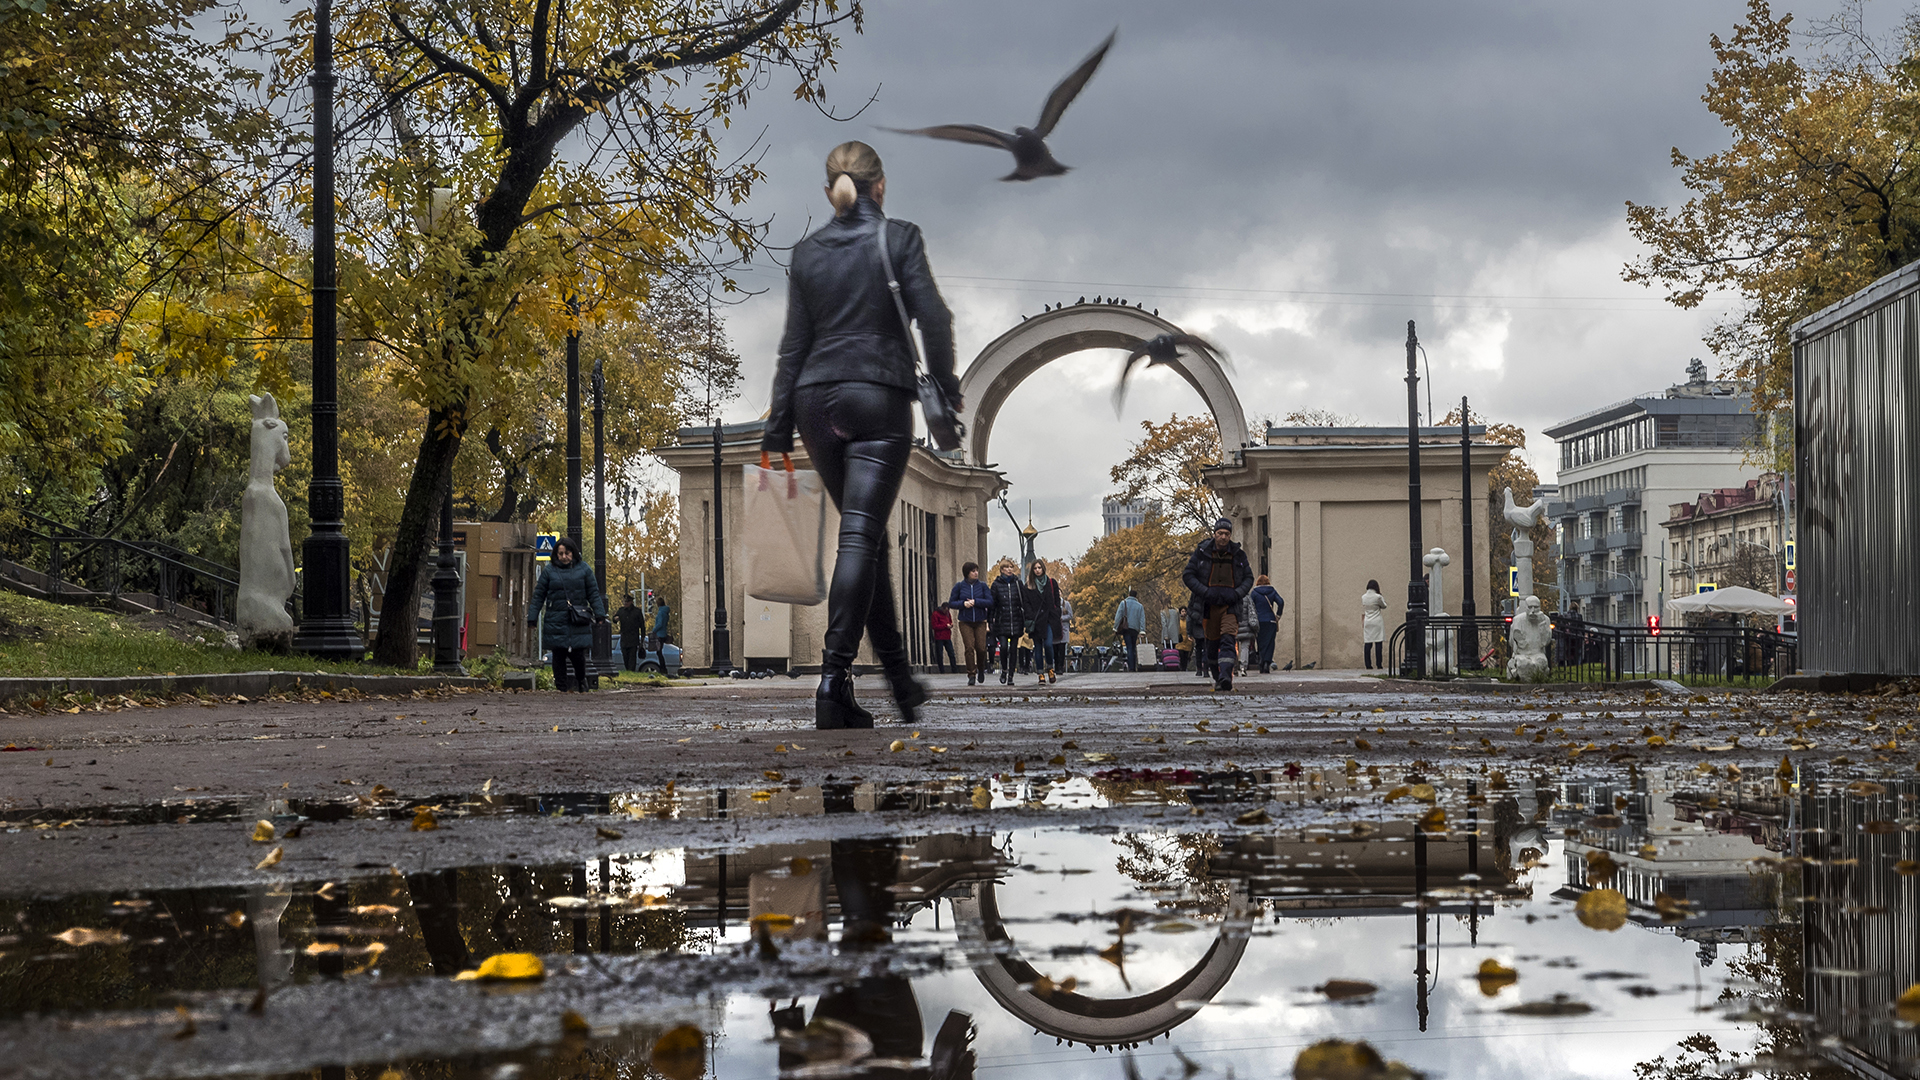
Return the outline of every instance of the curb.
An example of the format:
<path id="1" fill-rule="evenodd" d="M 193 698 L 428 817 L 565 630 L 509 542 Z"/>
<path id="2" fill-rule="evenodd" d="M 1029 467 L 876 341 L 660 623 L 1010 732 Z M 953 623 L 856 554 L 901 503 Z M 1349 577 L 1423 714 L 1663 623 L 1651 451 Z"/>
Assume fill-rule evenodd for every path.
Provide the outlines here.
<path id="1" fill-rule="evenodd" d="M 369 694 L 409 693 L 415 690 L 445 687 L 478 688 L 488 686 L 487 680 L 477 677 L 384 675 L 365 675 L 274 670 L 250 672 L 168 676 L 46 678 L 0 678 L 0 701 L 28 698 L 46 698 L 68 693 L 91 693 L 97 697 L 121 694 L 198 694 L 260 696 L 275 692 L 306 690 L 338 691 L 350 689 Z"/>
<path id="2" fill-rule="evenodd" d="M 1772 693 L 1791 691 L 1804 691 L 1824 693 L 1861 693 L 1875 691 L 1888 684 L 1900 681 L 1907 676 L 1860 673 L 1832 673 L 1820 674 L 1802 673 L 1783 677 L 1768 685 L 1763 692 Z"/>

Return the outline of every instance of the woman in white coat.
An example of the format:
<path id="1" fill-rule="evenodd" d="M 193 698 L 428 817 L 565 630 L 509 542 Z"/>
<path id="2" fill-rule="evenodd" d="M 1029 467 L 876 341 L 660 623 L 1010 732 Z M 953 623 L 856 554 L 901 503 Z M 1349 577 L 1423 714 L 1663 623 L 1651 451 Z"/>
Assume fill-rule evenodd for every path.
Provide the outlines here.
<path id="1" fill-rule="evenodd" d="M 1385 612 L 1389 604 L 1381 594 L 1377 580 L 1369 580 L 1360 602 L 1363 620 L 1363 650 L 1365 667 L 1369 670 L 1376 668 L 1385 669 L 1384 648 L 1386 637 Z"/>

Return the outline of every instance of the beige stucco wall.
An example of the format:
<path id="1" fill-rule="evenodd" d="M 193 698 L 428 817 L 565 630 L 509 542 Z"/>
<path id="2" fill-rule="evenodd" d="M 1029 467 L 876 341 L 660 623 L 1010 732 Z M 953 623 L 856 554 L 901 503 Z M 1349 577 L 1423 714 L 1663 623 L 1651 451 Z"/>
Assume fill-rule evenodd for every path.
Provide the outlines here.
<path id="1" fill-rule="evenodd" d="M 1276 661 L 1327 668 L 1359 668 L 1362 664 L 1360 597 L 1369 578 L 1377 580 L 1390 605 L 1387 615 L 1389 629 L 1401 622 L 1409 576 L 1406 447 L 1400 446 L 1271 446 L 1246 449 L 1239 464 L 1208 470 L 1209 480 L 1222 494 L 1258 574 L 1261 566 L 1259 516 L 1268 514 L 1271 545 L 1267 551 L 1267 572 L 1287 604 L 1275 650 Z M 1457 444 L 1422 446 L 1422 551 L 1441 546 L 1453 559 L 1443 575 L 1444 597 L 1435 598 L 1446 612 L 1459 614 L 1463 595 L 1460 449 Z M 1507 447 L 1476 445 L 1472 455 L 1476 608 L 1482 616 L 1493 611 L 1487 569 L 1487 472 L 1507 455 Z"/>

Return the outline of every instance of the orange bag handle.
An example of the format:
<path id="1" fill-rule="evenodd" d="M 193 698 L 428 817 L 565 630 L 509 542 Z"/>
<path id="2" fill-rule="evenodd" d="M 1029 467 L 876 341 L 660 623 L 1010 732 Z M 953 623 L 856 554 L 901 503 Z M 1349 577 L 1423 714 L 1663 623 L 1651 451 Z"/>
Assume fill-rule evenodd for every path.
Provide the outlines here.
<path id="1" fill-rule="evenodd" d="M 769 452 L 763 450 L 760 457 L 760 468 L 769 470 L 772 468 Z M 781 456 L 785 471 L 791 473 L 795 471 L 793 463 L 789 454 L 783 452 Z"/>

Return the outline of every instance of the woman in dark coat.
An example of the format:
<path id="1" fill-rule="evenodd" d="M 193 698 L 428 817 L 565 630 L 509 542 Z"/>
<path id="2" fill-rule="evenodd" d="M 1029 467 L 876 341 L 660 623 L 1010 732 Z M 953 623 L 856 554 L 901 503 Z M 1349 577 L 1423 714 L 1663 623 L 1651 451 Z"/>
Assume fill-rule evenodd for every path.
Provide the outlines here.
<path id="1" fill-rule="evenodd" d="M 1026 607 L 1025 593 L 1014 564 L 1009 559 L 1003 559 L 998 568 L 998 574 L 989 587 L 992 599 L 992 613 L 991 634 L 1001 642 L 1000 683 L 1008 685 L 1012 683 L 1018 652 L 1018 643 L 1031 617 Z"/>
<path id="2" fill-rule="evenodd" d="M 1057 580 L 1049 575 L 1047 563 L 1042 559 L 1034 559 L 1024 582 L 1024 596 L 1033 644 L 1033 663 L 1040 685 L 1057 682 L 1055 644 L 1059 637 L 1063 621 L 1062 597 Z"/>
<path id="3" fill-rule="evenodd" d="M 606 601 L 593 570 L 581 557 L 578 543 L 569 535 L 558 538 L 551 561 L 539 577 L 528 610 L 528 625 L 538 624 L 543 610 L 546 615 L 541 644 L 551 651 L 556 689 L 562 692 L 587 690 L 587 655 L 593 643 L 593 623 L 606 621 Z"/>
<path id="4" fill-rule="evenodd" d="M 853 700 L 851 670 L 864 630 L 885 673 L 904 721 L 912 722 L 928 693 L 912 676 L 892 597 L 887 529 L 910 453 L 917 379 L 911 340 L 891 297 L 881 246 L 885 243 L 908 315 L 920 324 L 929 372 L 959 410 L 951 317 L 934 284 L 919 227 L 886 218 L 882 211 L 887 186 L 879 156 L 865 143 L 849 142 L 836 147 L 826 159 L 827 193 L 837 218 L 796 245 L 790 263 L 787 314 L 762 447 L 766 453 L 790 453 L 796 428 L 841 517 L 816 704 L 817 728 L 872 727 L 874 717 Z"/>

